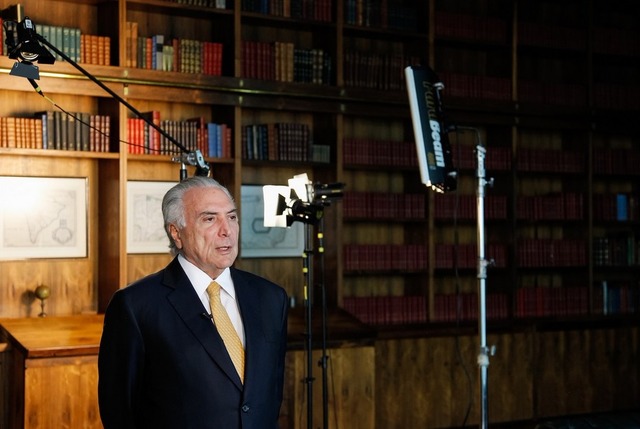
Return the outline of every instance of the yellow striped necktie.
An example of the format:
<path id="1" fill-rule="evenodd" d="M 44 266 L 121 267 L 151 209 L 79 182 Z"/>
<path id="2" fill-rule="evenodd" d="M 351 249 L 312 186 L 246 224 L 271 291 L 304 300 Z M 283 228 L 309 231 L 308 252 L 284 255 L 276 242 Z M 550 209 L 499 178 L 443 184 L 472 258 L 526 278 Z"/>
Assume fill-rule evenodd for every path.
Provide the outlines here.
<path id="1" fill-rule="evenodd" d="M 244 377 L 244 349 L 241 341 L 231 321 L 227 312 L 221 302 L 220 295 L 220 285 L 214 281 L 208 286 L 207 291 L 210 301 L 210 305 L 213 318 L 216 327 L 219 333 L 222 338 L 231 359 L 242 381 Z"/>

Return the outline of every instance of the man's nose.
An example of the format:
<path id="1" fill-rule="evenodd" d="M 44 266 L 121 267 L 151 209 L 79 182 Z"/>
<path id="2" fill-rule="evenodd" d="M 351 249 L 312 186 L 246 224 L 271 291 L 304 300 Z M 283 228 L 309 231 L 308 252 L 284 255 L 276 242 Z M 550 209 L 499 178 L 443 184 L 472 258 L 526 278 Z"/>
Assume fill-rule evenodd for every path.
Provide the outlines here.
<path id="1" fill-rule="evenodd" d="M 230 221 L 227 219 L 222 219 L 220 225 L 219 231 L 219 235 L 227 237 L 230 233 Z"/>

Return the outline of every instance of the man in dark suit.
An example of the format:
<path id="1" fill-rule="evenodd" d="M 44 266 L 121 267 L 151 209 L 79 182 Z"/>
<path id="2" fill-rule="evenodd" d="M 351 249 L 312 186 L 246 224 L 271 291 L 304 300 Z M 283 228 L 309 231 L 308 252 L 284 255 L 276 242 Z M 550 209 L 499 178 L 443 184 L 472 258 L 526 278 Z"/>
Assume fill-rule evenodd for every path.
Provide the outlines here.
<path id="1" fill-rule="evenodd" d="M 228 190 L 211 178 L 193 177 L 176 185 L 164 196 L 162 208 L 171 251 L 176 256 L 166 268 L 117 291 L 108 304 L 99 355 L 99 401 L 101 418 L 105 429 L 153 428 L 182 429 L 263 429 L 276 428 L 283 395 L 284 361 L 286 349 L 287 297 L 283 289 L 267 280 L 232 267 L 238 253 L 239 224 L 235 204 Z M 235 331 L 244 349 L 244 369 L 236 369 L 213 320 L 207 288 L 214 281 L 221 286 L 220 297 Z"/>

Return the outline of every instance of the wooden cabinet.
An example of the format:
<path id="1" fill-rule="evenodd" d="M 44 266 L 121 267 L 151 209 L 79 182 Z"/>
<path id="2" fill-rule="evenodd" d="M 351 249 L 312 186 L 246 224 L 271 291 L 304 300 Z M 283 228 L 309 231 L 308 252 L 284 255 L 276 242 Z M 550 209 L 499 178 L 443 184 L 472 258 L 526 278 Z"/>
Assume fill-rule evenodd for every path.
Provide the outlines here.
<path id="1" fill-rule="evenodd" d="M 3 384 L 2 396 L 0 403 L 2 428 L 48 428 L 62 425 L 70 427 L 102 428 L 98 410 L 97 393 L 98 376 L 97 359 L 103 320 L 102 315 L 83 316 L 7 319 L 0 320 L 0 339 L 6 348 L 0 355 Z"/>

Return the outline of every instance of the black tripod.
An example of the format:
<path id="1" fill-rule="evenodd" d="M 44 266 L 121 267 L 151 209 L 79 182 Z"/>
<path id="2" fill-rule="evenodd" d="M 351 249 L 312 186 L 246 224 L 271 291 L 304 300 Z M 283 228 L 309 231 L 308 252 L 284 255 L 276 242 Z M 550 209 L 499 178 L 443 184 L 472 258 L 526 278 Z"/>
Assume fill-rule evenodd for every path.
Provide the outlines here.
<path id="1" fill-rule="evenodd" d="M 305 278 L 304 293 L 306 324 L 306 355 L 307 373 L 305 379 L 307 390 L 307 425 L 309 429 L 313 428 L 313 383 L 315 379 L 313 375 L 313 321 L 314 293 L 313 258 L 314 254 L 312 225 L 307 225 L 305 237 L 305 250 L 303 256 L 303 273 Z M 318 244 L 316 252 L 320 268 L 321 279 L 319 286 L 321 293 L 321 355 L 318 365 L 322 370 L 322 395 L 323 429 L 328 429 L 328 381 L 327 328 L 327 313 L 326 290 L 324 283 L 324 222 L 322 217 L 317 224 L 317 236 Z"/>

